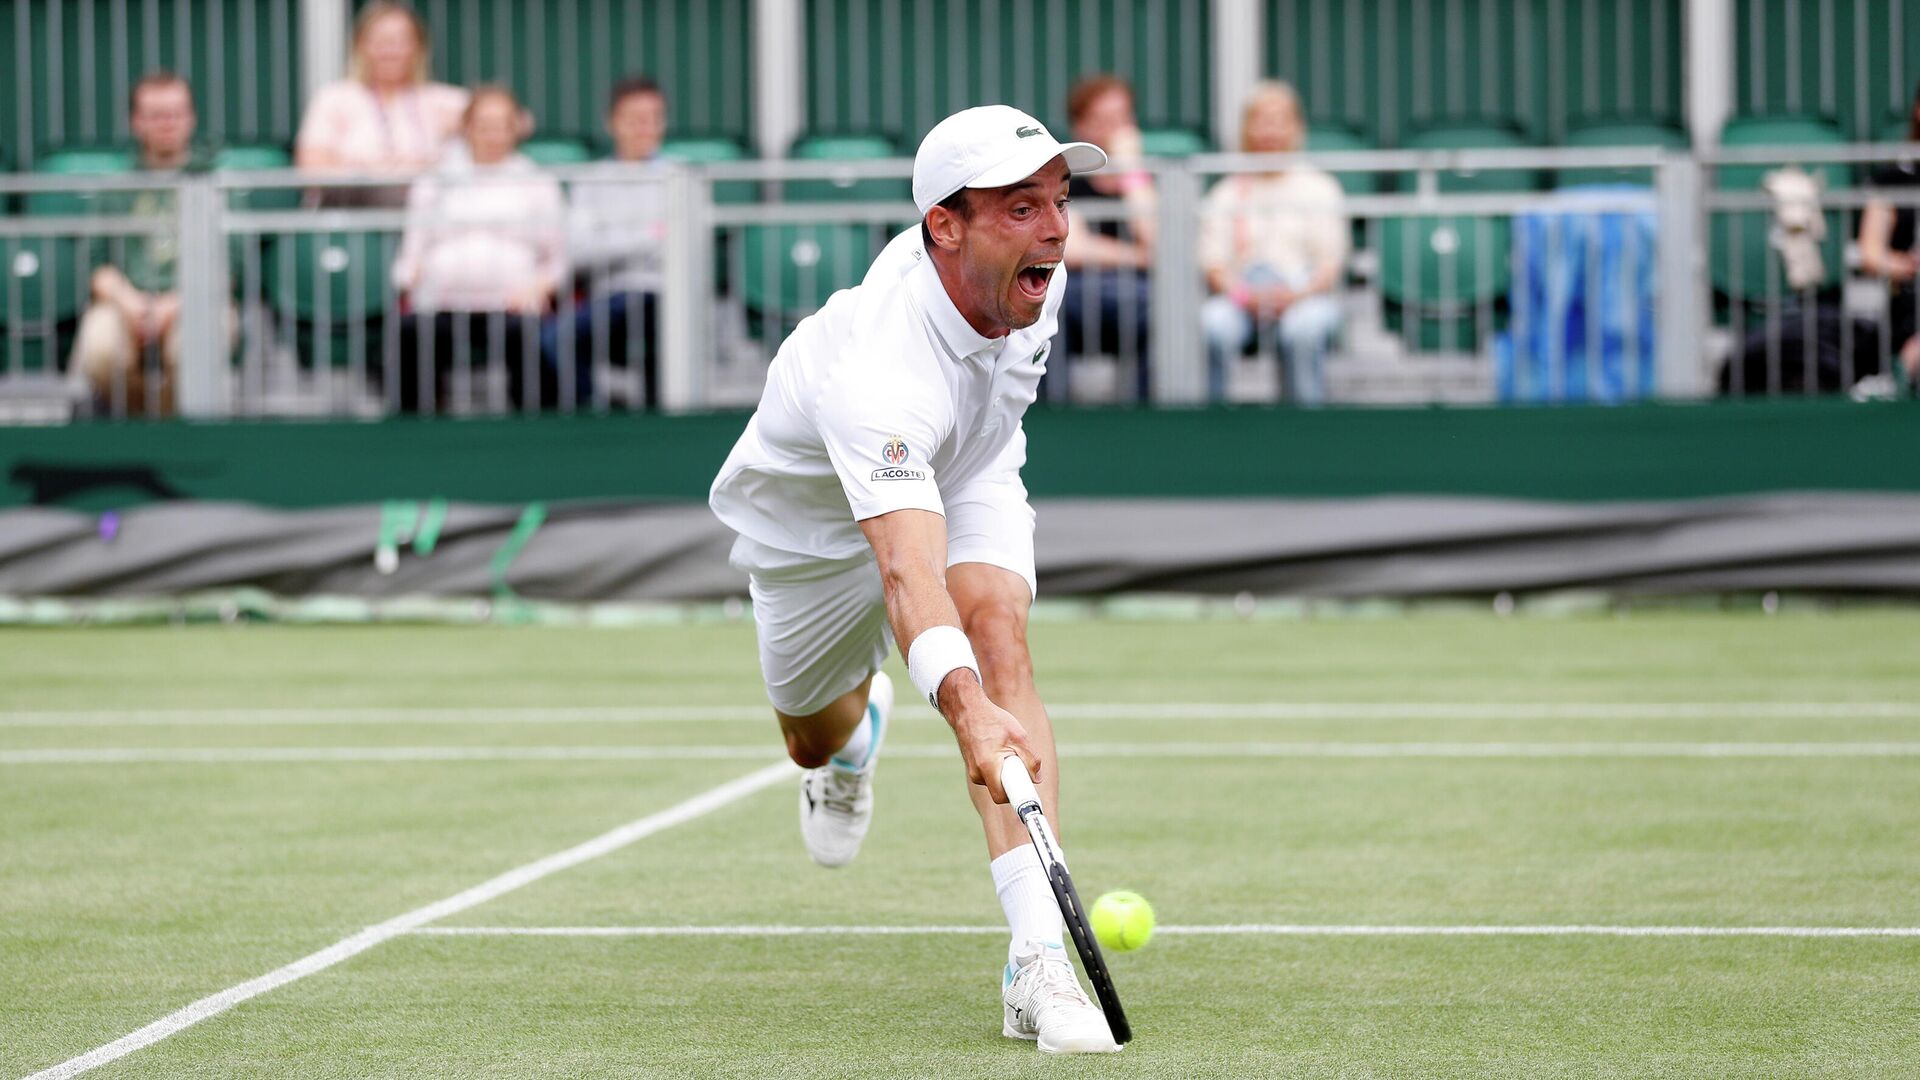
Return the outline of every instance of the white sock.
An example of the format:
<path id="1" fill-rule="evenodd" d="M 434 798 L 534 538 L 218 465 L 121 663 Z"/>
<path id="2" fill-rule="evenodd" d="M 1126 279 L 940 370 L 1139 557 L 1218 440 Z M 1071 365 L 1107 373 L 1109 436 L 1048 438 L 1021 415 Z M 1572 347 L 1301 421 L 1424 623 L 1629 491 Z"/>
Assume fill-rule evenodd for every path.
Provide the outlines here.
<path id="1" fill-rule="evenodd" d="M 1029 941 L 1037 941 L 1063 948 L 1064 926 L 1057 903 L 1036 851 L 1029 843 L 1022 845 L 992 860 L 990 866 L 996 889 L 1011 931 L 1007 962 L 1015 964 L 1017 950 Z"/>
<path id="2" fill-rule="evenodd" d="M 863 711 L 860 721 L 855 727 L 847 743 L 832 756 L 831 763 L 839 768 L 855 771 L 865 766 L 871 753 L 875 727 L 870 708 Z"/>

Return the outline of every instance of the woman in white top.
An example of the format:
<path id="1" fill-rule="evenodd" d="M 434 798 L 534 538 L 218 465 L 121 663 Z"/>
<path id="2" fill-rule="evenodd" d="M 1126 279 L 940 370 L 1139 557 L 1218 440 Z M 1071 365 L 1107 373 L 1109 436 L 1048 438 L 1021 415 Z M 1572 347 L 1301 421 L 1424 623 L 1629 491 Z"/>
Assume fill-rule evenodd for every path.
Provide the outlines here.
<path id="1" fill-rule="evenodd" d="M 322 87 L 309 103 L 296 140 L 295 161 L 301 169 L 363 173 L 420 173 L 436 165 L 460 126 L 469 98 L 462 88 L 428 81 L 430 43 L 424 22 L 410 7 L 382 0 L 365 7 L 355 22 L 349 77 Z M 329 205 L 398 205 L 404 198 L 404 188 L 332 189 L 324 198 Z"/>
<path id="2" fill-rule="evenodd" d="M 510 90 L 490 85 L 474 90 L 463 127 L 468 154 L 450 156 L 436 171 L 413 184 L 407 203 L 407 223 L 392 271 L 393 287 L 407 296 L 410 312 L 402 322 L 401 408 L 411 412 L 421 407 L 422 374 L 428 367 L 439 374 L 472 364 L 506 368 L 514 402 L 529 408 L 550 407 L 556 398 L 549 374 L 540 374 L 538 399 L 531 397 L 525 376 L 543 370 L 538 347 L 539 323 L 567 275 L 564 199 L 560 184 L 516 151 L 526 115 Z M 433 364 L 421 366 L 418 351 L 431 345 Z"/>
<path id="3" fill-rule="evenodd" d="M 1342 274 L 1350 243 L 1342 189 L 1329 174 L 1300 164 L 1279 172 L 1234 174 L 1221 180 L 1208 194 L 1201 224 L 1201 261 L 1214 295 L 1203 308 L 1203 322 L 1208 340 L 1210 391 L 1215 401 L 1224 398 L 1227 366 L 1272 328 L 1282 363 L 1283 394 L 1292 402 L 1310 407 L 1325 402 L 1324 359 L 1341 324 L 1341 309 L 1333 294 Z M 1289 153 L 1301 149 L 1306 128 L 1297 95 L 1287 83 L 1260 83 L 1246 107 L 1242 127 L 1242 151 L 1249 153 Z"/>

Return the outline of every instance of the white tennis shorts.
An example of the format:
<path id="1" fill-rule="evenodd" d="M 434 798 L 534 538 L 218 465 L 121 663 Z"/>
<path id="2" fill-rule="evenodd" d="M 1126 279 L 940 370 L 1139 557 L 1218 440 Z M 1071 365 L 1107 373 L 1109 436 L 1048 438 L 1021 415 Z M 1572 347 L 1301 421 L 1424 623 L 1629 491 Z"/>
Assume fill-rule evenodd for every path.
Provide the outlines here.
<path id="1" fill-rule="evenodd" d="M 778 711 L 788 716 L 810 716 L 853 689 L 882 666 L 894 646 L 877 566 L 870 553 L 853 559 L 797 561 L 793 554 L 776 551 L 743 536 L 732 547 L 732 565 L 748 572 L 761 667 L 769 700 Z M 1017 477 L 1010 483 L 976 483 L 944 502 L 948 527 L 948 566 L 972 561 L 998 566 L 1020 575 L 1028 584 L 1030 598 L 1036 587 L 1033 547 L 1034 514 Z"/>

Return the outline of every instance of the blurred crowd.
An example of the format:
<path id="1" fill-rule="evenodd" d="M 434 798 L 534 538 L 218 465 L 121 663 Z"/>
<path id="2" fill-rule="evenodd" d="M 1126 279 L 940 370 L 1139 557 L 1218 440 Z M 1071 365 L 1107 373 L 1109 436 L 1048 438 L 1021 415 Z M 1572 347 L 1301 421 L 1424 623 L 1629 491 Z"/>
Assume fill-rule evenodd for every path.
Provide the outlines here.
<path id="1" fill-rule="evenodd" d="M 514 403 L 574 409 L 595 398 L 593 355 L 642 368 L 641 408 L 657 403 L 656 355 L 665 221 L 659 155 L 669 127 L 668 101 L 660 85 L 640 75 L 619 81 L 606 104 L 605 122 L 613 153 L 575 178 L 568 190 L 520 151 L 535 122 L 510 89 L 496 85 L 462 88 L 431 81 L 429 31 L 413 8 L 384 0 L 363 7 L 354 27 L 349 75 L 314 94 L 299 127 L 293 161 L 303 171 L 396 177 L 391 185 L 357 183 L 308 191 L 309 207 L 404 207 L 406 223 L 390 278 L 402 298 L 398 408 L 431 412 L 460 356 L 505 358 Z M 1282 397 L 1308 407 L 1326 401 L 1325 360 L 1342 331 L 1341 285 L 1348 266 L 1352 233 L 1340 184 L 1319 168 L 1298 164 L 1228 175 L 1208 191 L 1197 240 L 1209 296 L 1201 309 L 1211 399 L 1223 400 L 1234 363 L 1259 349 L 1278 358 Z M 1066 103 L 1073 137 L 1105 147 L 1116 166 L 1071 180 L 1072 198 L 1118 206 L 1119 213 L 1072 215 L 1060 353 L 1050 368 L 1048 396 L 1064 399 L 1077 355 L 1135 356 L 1130 373 L 1138 400 L 1148 396 L 1157 200 L 1128 83 L 1102 74 L 1078 81 Z M 98 259 L 69 367 L 75 384 L 97 400 L 143 401 L 143 356 L 158 354 L 159 401 L 169 402 L 180 350 L 175 242 L 158 236 L 116 245 L 117 260 Z M 1877 201 L 1860 216 L 1861 267 L 1890 285 L 1894 351 L 1911 377 L 1920 374 L 1920 341 L 1914 327 L 1915 233 L 1913 210 Z M 179 75 L 156 71 L 133 86 L 129 124 L 143 170 L 161 172 L 202 168 L 191 88 Z M 1305 147 L 1306 113 L 1293 87 L 1266 81 L 1245 102 L 1238 150 L 1255 154 L 1288 154 Z M 169 192 L 146 192 L 100 200 L 108 213 L 165 213 Z M 1877 173 L 1875 187 L 1920 186 L 1912 161 Z M 1911 136 L 1920 142 L 1920 96 L 1916 93 Z M 236 334 L 236 313 L 229 311 L 225 332 Z"/>

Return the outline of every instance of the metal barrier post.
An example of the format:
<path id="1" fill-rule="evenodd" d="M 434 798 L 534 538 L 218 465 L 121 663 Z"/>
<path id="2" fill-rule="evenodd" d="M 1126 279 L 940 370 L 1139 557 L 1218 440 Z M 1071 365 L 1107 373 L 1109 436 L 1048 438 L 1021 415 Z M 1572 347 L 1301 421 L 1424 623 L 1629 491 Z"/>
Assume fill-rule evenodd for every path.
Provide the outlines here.
<path id="1" fill-rule="evenodd" d="M 178 189 L 180 320 L 180 354 L 177 392 L 179 413 L 191 417 L 221 416 L 231 411 L 227 347 L 227 252 L 218 220 L 220 197 L 211 176 L 200 175 L 183 180 Z"/>
<path id="2" fill-rule="evenodd" d="M 1703 354 L 1708 298 L 1704 210 L 1700 165 L 1692 156 L 1670 155 L 1656 171 L 1657 227 L 1656 386 L 1659 398 L 1698 398 L 1705 394 Z"/>
<path id="3" fill-rule="evenodd" d="M 675 168 L 667 179 L 667 214 L 663 269 L 658 385 L 660 409 L 665 412 L 683 412 L 705 403 L 705 369 L 713 357 L 700 325 L 707 300 L 706 251 L 710 249 L 709 209 L 710 191 L 708 178 L 687 168 Z"/>
<path id="4" fill-rule="evenodd" d="M 1198 320 L 1202 302 L 1196 228 L 1201 202 L 1198 175 L 1185 166 L 1165 169 L 1158 174 L 1158 226 L 1154 252 L 1149 356 L 1152 400 L 1155 404 L 1199 404 L 1206 398 L 1206 360 Z"/>

